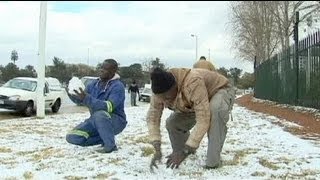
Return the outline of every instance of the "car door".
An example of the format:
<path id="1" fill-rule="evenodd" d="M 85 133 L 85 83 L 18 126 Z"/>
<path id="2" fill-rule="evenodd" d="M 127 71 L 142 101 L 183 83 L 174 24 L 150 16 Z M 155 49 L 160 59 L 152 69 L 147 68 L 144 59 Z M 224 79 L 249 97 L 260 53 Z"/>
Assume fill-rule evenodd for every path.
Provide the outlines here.
<path id="1" fill-rule="evenodd" d="M 54 98 L 52 94 L 49 89 L 49 86 L 47 82 L 45 82 L 44 92 L 45 104 L 45 108 L 50 108 L 54 102 L 55 99 Z"/>

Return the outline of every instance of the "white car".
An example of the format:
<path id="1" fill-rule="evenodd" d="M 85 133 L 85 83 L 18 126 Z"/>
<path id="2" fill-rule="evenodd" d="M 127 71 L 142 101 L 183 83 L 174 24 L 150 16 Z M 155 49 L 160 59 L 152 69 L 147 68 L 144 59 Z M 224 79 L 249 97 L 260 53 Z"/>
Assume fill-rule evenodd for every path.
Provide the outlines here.
<path id="1" fill-rule="evenodd" d="M 58 79 L 50 77 L 46 77 L 48 78 L 45 78 L 47 82 L 49 85 L 49 90 L 54 91 L 63 91 L 64 89 Z"/>
<path id="2" fill-rule="evenodd" d="M 87 76 L 85 76 L 80 79 L 85 86 L 85 87 L 91 82 L 94 80 L 98 79 L 100 77 Z"/>
<path id="3" fill-rule="evenodd" d="M 151 97 L 152 95 L 151 84 L 145 84 L 145 86 L 141 93 L 140 94 L 139 101 L 150 102 Z"/>
<path id="4" fill-rule="evenodd" d="M 10 80 L 1 87 L 0 88 L 0 108 L 8 109 L 17 111 L 22 113 L 26 116 L 31 116 L 36 109 L 37 97 L 37 79 L 28 77 L 18 77 Z M 45 98 L 45 108 L 51 108 L 53 113 L 57 113 L 59 110 L 61 105 L 62 99 L 64 93 L 64 89 L 62 88 L 60 83 L 57 79 L 53 78 L 45 78 L 44 96 Z"/>

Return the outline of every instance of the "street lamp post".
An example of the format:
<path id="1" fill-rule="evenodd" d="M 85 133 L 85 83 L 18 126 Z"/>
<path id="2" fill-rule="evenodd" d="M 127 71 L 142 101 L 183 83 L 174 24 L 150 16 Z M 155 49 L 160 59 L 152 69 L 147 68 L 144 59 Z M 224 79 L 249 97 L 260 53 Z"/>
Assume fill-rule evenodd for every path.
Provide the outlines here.
<path id="1" fill-rule="evenodd" d="M 39 47 L 38 55 L 39 57 L 37 71 L 37 81 L 38 79 L 37 85 L 38 83 L 37 92 L 37 117 L 40 118 L 44 118 L 45 116 L 45 100 L 44 96 L 45 78 L 45 50 L 46 30 L 47 10 L 47 2 L 45 1 L 41 1 L 40 4 L 40 8 L 39 29 Z"/>
<path id="2" fill-rule="evenodd" d="M 89 67 L 89 49 L 88 47 L 87 58 L 87 64 Z"/>
<path id="3" fill-rule="evenodd" d="M 198 58 L 198 36 L 194 34 L 191 34 L 191 37 L 195 37 L 196 41 L 196 61 Z"/>

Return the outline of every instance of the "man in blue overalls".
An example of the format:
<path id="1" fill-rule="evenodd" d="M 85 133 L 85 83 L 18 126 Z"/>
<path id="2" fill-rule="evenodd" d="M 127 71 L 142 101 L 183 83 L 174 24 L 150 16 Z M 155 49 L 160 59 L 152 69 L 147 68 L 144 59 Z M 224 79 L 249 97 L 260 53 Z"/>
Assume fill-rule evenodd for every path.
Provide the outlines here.
<path id="1" fill-rule="evenodd" d="M 76 95 L 72 95 L 68 93 L 68 95 L 73 102 L 78 103 L 82 103 L 88 107 L 90 111 L 90 117 L 80 124 L 67 134 L 66 139 L 69 143 L 82 146 L 89 146 L 102 144 L 103 149 L 97 152 L 109 153 L 118 149 L 115 142 L 115 135 L 116 135 L 123 131 L 127 124 L 126 115 L 124 111 L 125 91 L 124 85 L 120 80 L 120 76 L 116 73 L 118 69 L 118 63 L 113 59 L 105 59 L 100 70 L 100 78 L 88 84 L 85 90 L 80 88 L 80 92 L 74 89 Z"/>

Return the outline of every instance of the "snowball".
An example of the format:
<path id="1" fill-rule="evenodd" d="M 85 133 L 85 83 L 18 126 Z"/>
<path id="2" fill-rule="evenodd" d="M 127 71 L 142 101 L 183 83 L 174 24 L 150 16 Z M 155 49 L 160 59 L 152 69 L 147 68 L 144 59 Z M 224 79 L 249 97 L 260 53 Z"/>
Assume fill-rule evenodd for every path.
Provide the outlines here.
<path id="1" fill-rule="evenodd" d="M 73 91 L 76 90 L 79 92 L 80 92 L 80 88 L 82 88 L 84 91 L 85 87 L 85 86 L 81 80 L 77 77 L 71 77 L 73 78 L 69 81 L 68 90 L 69 88 L 69 93 L 72 94 L 77 94 Z"/>

